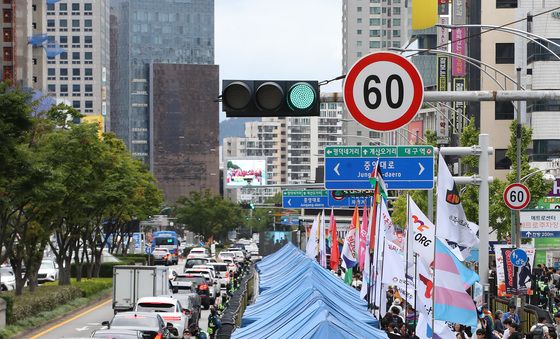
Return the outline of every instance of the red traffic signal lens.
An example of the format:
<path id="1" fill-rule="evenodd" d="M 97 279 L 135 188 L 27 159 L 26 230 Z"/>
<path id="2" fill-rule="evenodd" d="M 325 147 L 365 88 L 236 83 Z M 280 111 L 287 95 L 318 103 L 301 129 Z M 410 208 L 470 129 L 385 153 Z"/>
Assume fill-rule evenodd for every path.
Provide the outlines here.
<path id="1" fill-rule="evenodd" d="M 251 90 L 245 83 L 237 81 L 231 83 L 224 88 L 222 94 L 222 99 L 225 105 L 229 106 L 233 110 L 242 110 L 246 108 L 249 104 L 251 100 Z"/>

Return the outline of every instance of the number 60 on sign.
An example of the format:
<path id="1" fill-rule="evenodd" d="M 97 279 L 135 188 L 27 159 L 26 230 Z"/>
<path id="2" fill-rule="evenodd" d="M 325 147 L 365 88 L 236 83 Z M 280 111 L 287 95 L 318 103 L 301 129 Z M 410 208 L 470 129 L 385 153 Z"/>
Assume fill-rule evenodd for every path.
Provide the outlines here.
<path id="1" fill-rule="evenodd" d="M 511 209 L 515 210 L 519 210 L 525 208 L 529 203 L 531 199 L 530 193 L 528 189 L 525 185 L 518 183 L 513 183 L 506 187 L 504 191 L 503 198 L 506 205 Z"/>

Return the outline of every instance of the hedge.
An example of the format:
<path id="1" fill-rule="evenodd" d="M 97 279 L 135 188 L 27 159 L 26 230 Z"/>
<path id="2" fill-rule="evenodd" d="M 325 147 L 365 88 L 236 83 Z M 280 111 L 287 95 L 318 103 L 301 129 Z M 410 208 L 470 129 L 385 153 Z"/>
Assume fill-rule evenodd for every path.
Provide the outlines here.
<path id="1" fill-rule="evenodd" d="M 125 255 L 120 255 L 114 256 L 118 259 L 125 265 L 132 265 L 139 264 L 146 265 L 147 260 L 147 256 L 144 254 L 132 254 L 134 255 L 129 255 L 123 256 Z"/>
<path id="2" fill-rule="evenodd" d="M 12 324 L 35 315 L 40 312 L 45 311 L 49 311 L 59 306 L 81 297 L 89 297 L 112 286 L 112 278 L 85 279 L 80 282 L 76 282 L 73 278 L 70 286 L 58 286 L 57 282 L 47 283 L 36 288 L 35 292 L 31 293 L 26 287 L 22 296 L 15 296 L 14 291 L 0 293 L 0 297 L 7 301 L 7 323 Z"/>
<path id="3" fill-rule="evenodd" d="M 106 263 L 101 263 L 99 275 L 99 278 L 112 278 L 113 276 L 113 266 L 118 265 L 127 265 L 131 263 L 125 262 L 104 262 Z M 76 277 L 76 269 L 75 264 L 71 264 L 71 275 L 72 277 Z M 82 277 L 86 277 L 87 275 L 87 269 L 86 265 L 82 265 Z M 132 265 L 134 264 L 133 262 Z"/>

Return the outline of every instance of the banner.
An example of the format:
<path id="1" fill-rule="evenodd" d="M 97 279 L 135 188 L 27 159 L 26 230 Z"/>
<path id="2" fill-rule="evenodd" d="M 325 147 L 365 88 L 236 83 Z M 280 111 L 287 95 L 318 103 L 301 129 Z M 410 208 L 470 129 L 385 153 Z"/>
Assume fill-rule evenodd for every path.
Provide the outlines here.
<path id="1" fill-rule="evenodd" d="M 451 52 L 461 55 L 466 55 L 467 51 L 467 41 L 465 38 L 467 35 L 467 30 L 464 26 L 460 28 L 456 28 L 452 30 L 452 35 Z M 452 76 L 463 77 L 466 75 L 466 64 L 465 60 L 458 57 L 452 56 Z"/>
<path id="2" fill-rule="evenodd" d="M 385 241 L 383 257 L 383 264 L 382 283 L 392 285 L 396 287 L 401 297 L 406 298 L 408 303 L 413 304 L 414 302 L 414 280 L 413 276 L 405 274 L 405 260 L 404 255 L 399 246 L 389 241 Z M 413 272 L 414 267 L 410 267 L 409 272 Z"/>
<path id="3" fill-rule="evenodd" d="M 453 12 L 452 23 L 455 25 L 463 25 L 467 23 L 466 20 L 466 15 L 465 0 L 454 0 L 453 3 Z"/>
<path id="4" fill-rule="evenodd" d="M 535 249 L 528 245 L 522 245 L 521 247 L 527 254 L 529 259 L 526 265 L 522 268 L 518 268 L 512 265 L 510 258 L 510 253 L 516 248 L 512 248 L 511 245 L 495 245 L 496 267 L 498 296 L 509 297 L 513 295 L 524 294 L 532 295 L 530 275 L 532 270 L 535 256 Z"/>
<path id="5" fill-rule="evenodd" d="M 452 123 L 454 126 L 454 133 L 461 133 L 466 123 L 465 114 L 466 116 L 466 102 L 462 101 L 453 101 L 452 104 Z M 465 78 L 453 78 L 453 91 L 466 91 L 466 83 Z"/>

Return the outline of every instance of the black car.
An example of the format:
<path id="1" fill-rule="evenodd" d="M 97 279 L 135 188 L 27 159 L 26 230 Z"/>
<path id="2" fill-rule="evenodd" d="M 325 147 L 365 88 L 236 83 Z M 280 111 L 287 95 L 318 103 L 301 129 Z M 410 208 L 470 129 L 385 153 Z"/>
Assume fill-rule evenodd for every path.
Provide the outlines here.
<path id="1" fill-rule="evenodd" d="M 142 332 L 142 339 L 149 339 L 160 338 L 164 339 L 169 338 L 173 335 L 177 335 L 177 329 L 170 323 L 165 323 L 163 319 L 159 314 L 151 312 L 124 312 L 120 313 L 117 313 L 110 322 L 106 321 L 101 324 L 107 327 L 108 330 L 136 330 Z"/>

